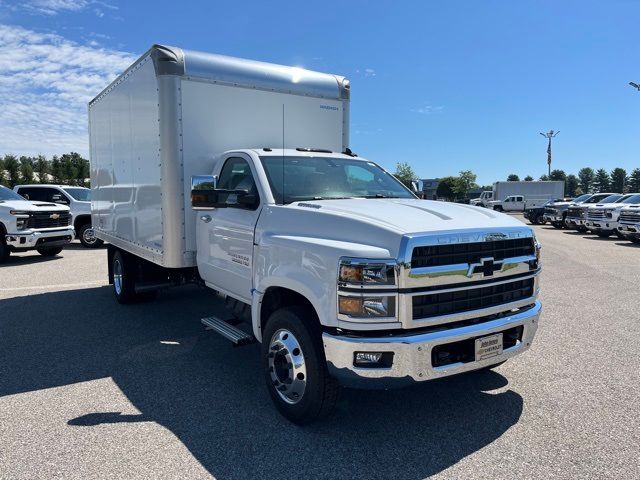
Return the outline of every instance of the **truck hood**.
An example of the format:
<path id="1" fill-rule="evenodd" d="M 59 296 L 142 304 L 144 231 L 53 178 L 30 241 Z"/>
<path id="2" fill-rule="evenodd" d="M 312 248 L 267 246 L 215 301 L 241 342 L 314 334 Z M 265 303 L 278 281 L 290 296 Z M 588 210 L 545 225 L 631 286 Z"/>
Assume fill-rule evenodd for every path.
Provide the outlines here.
<path id="1" fill-rule="evenodd" d="M 65 212 L 69 211 L 69 207 L 53 203 L 41 202 L 37 201 L 33 202 L 25 200 L 6 200 L 4 201 L 0 201 L 0 208 L 4 209 L 28 211 L 32 212 L 43 211 L 56 211 Z"/>
<path id="2" fill-rule="evenodd" d="M 290 205 L 294 208 L 306 209 L 333 216 L 347 217 L 355 221 L 372 224 L 384 229 L 403 234 L 412 233 L 494 227 L 524 227 L 523 223 L 511 216 L 483 208 L 462 204 L 414 199 L 345 199 L 343 200 L 327 200 L 300 202 Z"/>

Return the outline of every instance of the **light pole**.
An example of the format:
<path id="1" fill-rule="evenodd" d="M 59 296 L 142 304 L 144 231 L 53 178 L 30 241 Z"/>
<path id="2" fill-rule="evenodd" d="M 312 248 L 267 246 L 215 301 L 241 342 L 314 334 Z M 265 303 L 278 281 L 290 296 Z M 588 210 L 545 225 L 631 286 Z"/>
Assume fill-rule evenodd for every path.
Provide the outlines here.
<path id="1" fill-rule="evenodd" d="M 640 90 L 640 85 L 636 83 L 632 82 L 629 82 L 629 85 L 638 90 L 639 92 Z"/>
<path id="2" fill-rule="evenodd" d="M 554 132 L 554 130 L 551 130 L 545 134 L 540 132 L 541 133 L 539 134 L 548 139 L 548 147 L 547 152 L 548 156 L 547 160 L 548 166 L 548 175 L 550 178 L 551 168 L 552 157 L 551 142 L 552 138 L 554 138 L 559 132 L 560 131 Z"/>

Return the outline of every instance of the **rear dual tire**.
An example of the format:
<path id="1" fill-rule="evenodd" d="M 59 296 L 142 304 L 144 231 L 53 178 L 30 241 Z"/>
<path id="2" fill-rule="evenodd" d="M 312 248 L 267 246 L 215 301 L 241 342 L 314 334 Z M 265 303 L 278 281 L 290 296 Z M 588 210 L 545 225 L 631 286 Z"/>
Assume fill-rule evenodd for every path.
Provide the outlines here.
<path id="1" fill-rule="evenodd" d="M 328 374 L 320 330 L 315 314 L 311 309 L 301 306 L 292 306 L 277 310 L 269 318 L 263 333 L 261 352 L 265 379 L 270 396 L 277 410 L 293 424 L 308 424 L 327 416 L 334 410 L 338 398 L 339 386 L 336 380 Z"/>

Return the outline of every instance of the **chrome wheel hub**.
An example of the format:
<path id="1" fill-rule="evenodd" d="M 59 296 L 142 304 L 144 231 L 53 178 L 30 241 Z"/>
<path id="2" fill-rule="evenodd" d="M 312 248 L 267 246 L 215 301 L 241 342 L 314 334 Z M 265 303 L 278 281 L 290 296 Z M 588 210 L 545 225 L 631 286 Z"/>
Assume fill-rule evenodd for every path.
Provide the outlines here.
<path id="1" fill-rule="evenodd" d="M 93 228 L 87 228 L 83 233 L 82 235 L 84 240 L 87 244 L 91 244 L 95 243 L 96 239 L 95 232 Z"/>
<path id="2" fill-rule="evenodd" d="M 306 389 L 307 375 L 304 357 L 300 344 L 294 335 L 289 331 L 285 329 L 281 329 L 276 331 L 271 340 L 269 346 L 268 364 L 270 376 L 274 387 L 279 396 L 286 402 L 290 404 L 297 404 L 302 398 Z"/>
<path id="3" fill-rule="evenodd" d="M 122 264 L 119 259 L 115 259 L 113 267 L 113 275 L 114 289 L 119 296 L 122 292 L 123 274 Z"/>

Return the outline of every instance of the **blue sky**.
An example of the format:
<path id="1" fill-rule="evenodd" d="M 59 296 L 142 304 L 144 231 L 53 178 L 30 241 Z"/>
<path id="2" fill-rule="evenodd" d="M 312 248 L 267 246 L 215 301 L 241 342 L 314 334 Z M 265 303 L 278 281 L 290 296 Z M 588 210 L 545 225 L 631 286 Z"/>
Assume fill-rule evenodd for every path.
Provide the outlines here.
<path id="1" fill-rule="evenodd" d="M 538 176 L 546 172 L 546 142 L 537 132 L 553 129 L 561 131 L 554 144 L 554 167 L 573 173 L 583 166 L 632 169 L 640 166 L 640 93 L 628 86 L 628 81 L 640 82 L 639 48 L 636 44 L 640 3 L 632 0 L 586 1 L 534 1 L 308 2 L 170 2 L 67 0 L 0 1 L 0 153 L 50 154 L 73 150 L 87 154 L 86 101 L 151 44 L 160 43 L 290 65 L 344 75 L 352 80 L 352 150 L 393 169 L 397 162 L 408 161 L 421 178 L 440 177 L 471 169 L 482 184 L 504 179 L 510 173 Z"/>

